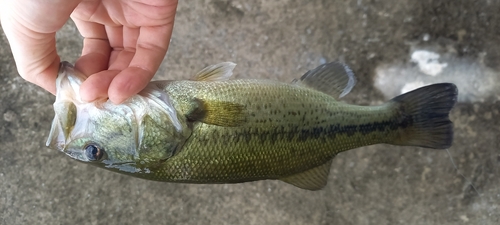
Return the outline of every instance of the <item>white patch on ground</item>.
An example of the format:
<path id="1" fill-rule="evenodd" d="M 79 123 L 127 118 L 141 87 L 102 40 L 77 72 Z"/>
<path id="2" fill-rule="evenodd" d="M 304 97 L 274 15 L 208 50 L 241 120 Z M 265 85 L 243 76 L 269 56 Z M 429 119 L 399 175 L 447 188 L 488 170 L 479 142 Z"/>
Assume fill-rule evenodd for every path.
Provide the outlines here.
<path id="1" fill-rule="evenodd" d="M 430 35 L 427 33 L 423 35 L 422 40 L 425 41 L 429 41 L 430 39 Z"/>
<path id="2" fill-rule="evenodd" d="M 410 53 L 411 62 L 398 62 L 390 64 L 384 64 L 380 65 L 376 68 L 374 82 L 375 87 L 382 92 L 387 100 L 417 88 L 435 83 L 451 82 L 457 85 L 459 91 L 458 98 L 458 102 L 482 102 L 491 97 L 500 99 L 500 72 L 485 66 L 480 60 L 461 57 L 452 52 L 438 54 L 433 51 L 417 49 L 416 46 Z M 447 63 L 441 63 L 437 60 L 439 59 Z"/>
<path id="3" fill-rule="evenodd" d="M 424 86 L 426 85 L 421 81 L 416 81 L 414 82 L 410 82 L 404 85 L 401 91 L 401 93 L 406 93 L 408 92 Z"/>
<path id="4" fill-rule="evenodd" d="M 417 50 L 412 53 L 411 57 L 411 61 L 417 63 L 420 69 L 423 73 L 431 76 L 435 76 L 441 73 L 448 65 L 447 63 L 440 63 L 439 61 L 440 55 L 434 52 L 429 51 L 425 50 Z"/>
<path id="5" fill-rule="evenodd" d="M 459 218 L 464 222 L 469 222 L 469 217 L 468 219 L 467 215 L 461 215 Z"/>

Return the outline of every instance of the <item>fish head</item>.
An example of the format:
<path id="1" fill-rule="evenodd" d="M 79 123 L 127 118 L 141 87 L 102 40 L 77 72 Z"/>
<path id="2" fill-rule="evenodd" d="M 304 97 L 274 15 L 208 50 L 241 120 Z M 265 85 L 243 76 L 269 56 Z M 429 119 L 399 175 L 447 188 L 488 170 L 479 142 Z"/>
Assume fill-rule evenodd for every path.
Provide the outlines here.
<path id="1" fill-rule="evenodd" d="M 144 162 L 163 160 L 171 156 L 181 141 L 182 127 L 175 114 L 173 108 L 170 104 L 164 104 L 170 111 L 153 104 L 159 101 L 150 91 L 143 95 L 135 95 L 121 104 L 115 105 L 107 99 L 90 102 L 86 102 L 81 99 L 79 89 L 81 84 L 87 78 L 68 63 L 62 62 L 56 82 L 56 100 L 53 105 L 55 114 L 47 143 L 49 147 L 63 152 L 70 157 L 77 160 L 110 169 L 134 173 L 139 172 L 143 169 Z M 152 136 L 157 139 L 150 140 Z M 153 133 L 162 135 L 150 135 Z"/>

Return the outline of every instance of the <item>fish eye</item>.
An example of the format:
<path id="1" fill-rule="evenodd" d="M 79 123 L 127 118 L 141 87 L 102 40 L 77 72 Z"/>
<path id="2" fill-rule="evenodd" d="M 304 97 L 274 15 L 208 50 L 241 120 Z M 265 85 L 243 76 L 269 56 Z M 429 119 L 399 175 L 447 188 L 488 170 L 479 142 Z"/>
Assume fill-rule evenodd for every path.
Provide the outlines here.
<path id="1" fill-rule="evenodd" d="M 89 160 L 90 161 L 94 161 L 101 160 L 103 157 L 105 153 L 104 149 L 99 146 L 95 144 L 89 144 L 85 146 L 84 150 L 86 155 Z"/>

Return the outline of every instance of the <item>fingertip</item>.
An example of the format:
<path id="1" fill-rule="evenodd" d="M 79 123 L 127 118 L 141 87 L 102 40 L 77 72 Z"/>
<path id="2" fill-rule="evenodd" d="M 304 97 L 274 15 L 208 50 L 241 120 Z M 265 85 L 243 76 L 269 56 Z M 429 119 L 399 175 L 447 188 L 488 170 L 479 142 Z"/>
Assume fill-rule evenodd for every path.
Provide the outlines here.
<path id="1" fill-rule="evenodd" d="M 142 69 L 134 67 L 126 69 L 116 76 L 111 83 L 108 91 L 109 99 L 115 104 L 119 104 L 123 102 L 139 92 L 145 88 L 150 81 L 154 74 Z"/>
<path id="2" fill-rule="evenodd" d="M 132 96 L 124 95 L 110 95 L 109 99 L 113 104 L 117 105 L 122 103 L 126 100 Z"/>
<path id="3" fill-rule="evenodd" d="M 90 76 L 84 81 L 80 87 L 80 95 L 82 100 L 88 102 L 94 101 L 98 99 L 104 99 L 108 97 L 108 89 L 113 79 L 118 73 L 118 71 L 112 71 L 107 70 L 96 73 Z"/>
<path id="4" fill-rule="evenodd" d="M 107 69 L 108 65 L 108 61 L 109 57 L 108 56 L 97 53 L 89 53 L 89 54 L 81 56 L 76 62 L 75 64 L 75 68 L 79 71 L 88 76 L 102 71 Z"/>

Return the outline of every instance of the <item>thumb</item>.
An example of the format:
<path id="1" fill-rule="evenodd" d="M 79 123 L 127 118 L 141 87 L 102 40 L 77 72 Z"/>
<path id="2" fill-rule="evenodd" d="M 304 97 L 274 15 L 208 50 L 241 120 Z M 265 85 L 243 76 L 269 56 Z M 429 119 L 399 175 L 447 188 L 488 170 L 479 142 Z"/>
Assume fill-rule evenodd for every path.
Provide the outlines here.
<path id="1" fill-rule="evenodd" d="M 0 20 L 4 32 L 9 42 L 16 64 L 19 74 L 25 79 L 40 86 L 52 93 L 55 93 L 55 81 L 57 74 L 60 59 L 57 54 L 55 36 L 56 31 L 60 29 L 68 19 L 72 11 L 80 1 L 70 1 L 52 0 L 46 1 L 24 0 L 9 1 L 5 0 L 0 2 Z"/>

